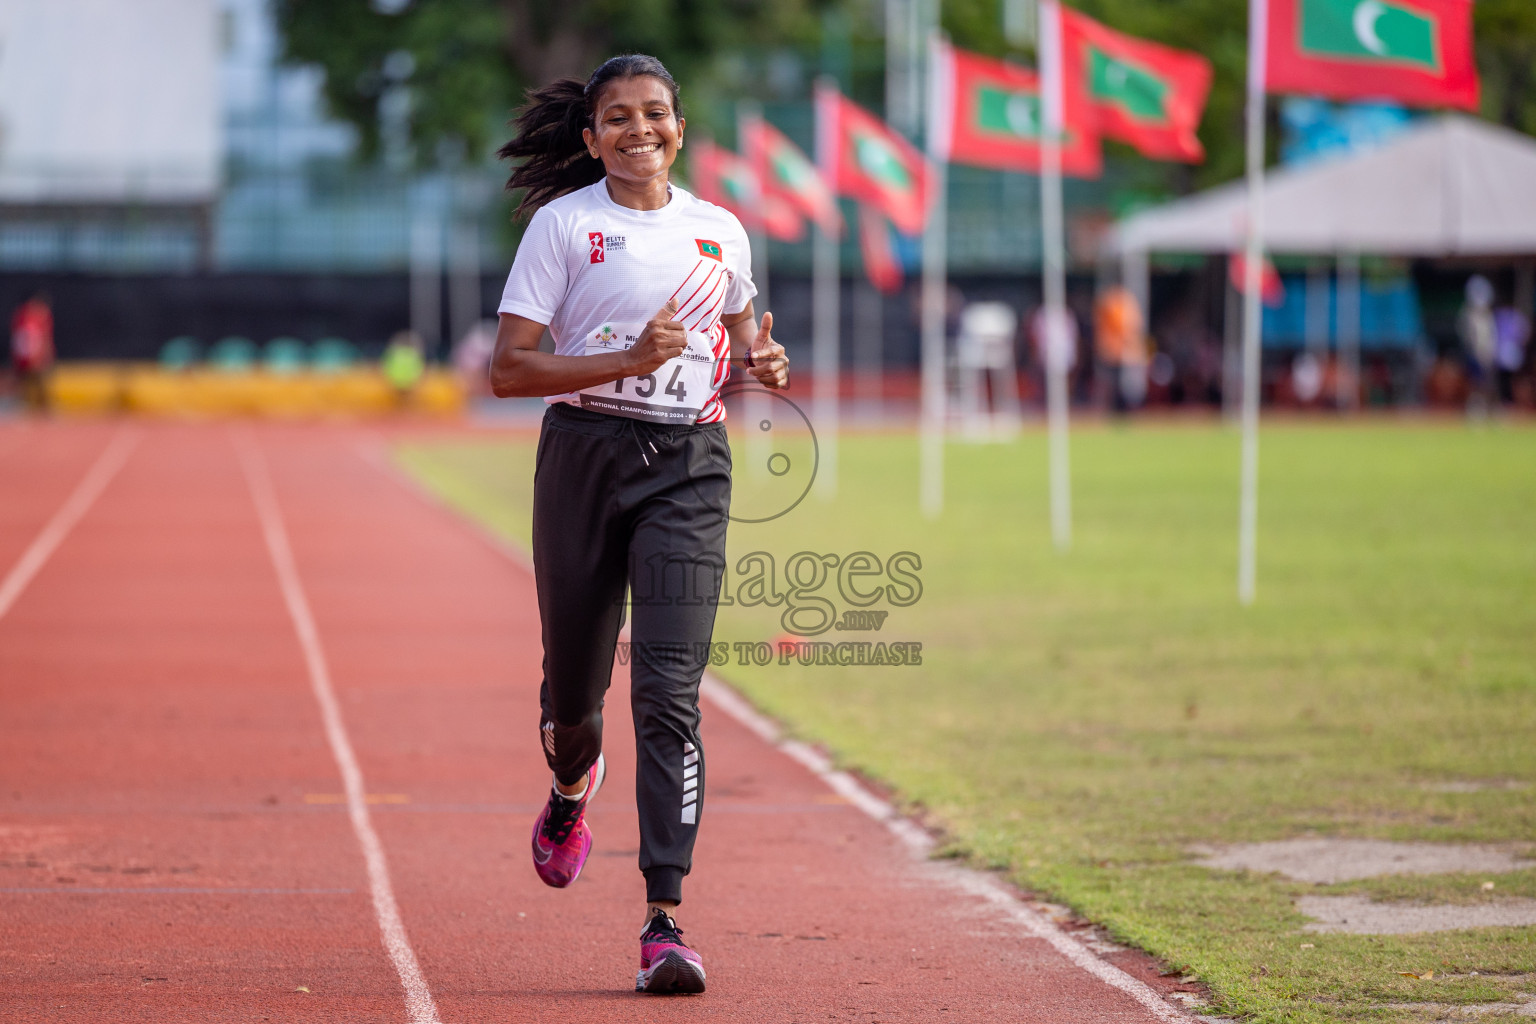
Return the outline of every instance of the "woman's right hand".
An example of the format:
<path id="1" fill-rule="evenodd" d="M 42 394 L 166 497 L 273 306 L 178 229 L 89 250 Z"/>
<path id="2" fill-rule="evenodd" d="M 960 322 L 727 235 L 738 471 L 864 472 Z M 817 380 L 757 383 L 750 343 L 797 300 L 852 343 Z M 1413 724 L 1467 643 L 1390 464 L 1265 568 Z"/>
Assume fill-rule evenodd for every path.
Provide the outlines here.
<path id="1" fill-rule="evenodd" d="M 685 350 L 687 343 L 687 332 L 683 325 L 671 319 L 677 312 L 678 305 L 674 297 L 669 300 L 646 325 L 640 337 L 628 351 L 631 365 L 625 376 L 639 376 L 654 372 L 667 361 L 680 355 Z"/>

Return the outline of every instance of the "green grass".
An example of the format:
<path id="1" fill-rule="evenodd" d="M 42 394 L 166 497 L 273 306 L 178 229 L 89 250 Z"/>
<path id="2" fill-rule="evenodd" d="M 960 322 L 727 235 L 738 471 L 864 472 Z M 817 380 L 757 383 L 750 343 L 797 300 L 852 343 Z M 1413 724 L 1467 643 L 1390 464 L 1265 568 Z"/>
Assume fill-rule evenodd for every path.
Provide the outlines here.
<path id="1" fill-rule="evenodd" d="M 1213 989 L 1216 1011 L 1261 1021 L 1416 1020 L 1422 1015 L 1386 1004 L 1494 1002 L 1534 988 L 1536 929 L 1496 929 L 1411 936 L 1304 935 L 1291 901 L 1302 892 L 1367 892 L 1378 898 L 1488 899 L 1477 876 L 1376 881 L 1318 888 L 1273 877 L 1211 872 L 1188 863 L 1188 845 L 1316 834 L 1402 839 L 1528 841 L 1536 837 L 1536 788 L 1435 792 L 1442 781 L 1536 784 L 1536 432 L 1526 427 L 1272 425 L 1263 433 L 1257 603 L 1246 610 L 1235 601 L 1237 437 L 1213 425 L 1085 429 L 1073 436 L 1074 547 L 1064 556 L 1049 544 L 1044 437 L 1031 433 L 1008 445 L 949 445 L 946 512 L 934 523 L 917 515 L 917 445 L 906 436 L 845 436 L 837 501 L 814 498 L 770 524 L 731 526 L 731 560 L 758 549 L 785 563 L 794 553 L 918 553 L 923 592 L 911 607 L 893 607 L 879 634 L 832 633 L 819 638 L 921 641 L 921 667 L 727 666 L 720 673 L 799 735 L 827 746 L 840 761 L 892 786 L 900 800 L 946 830 L 945 852 L 1007 870 L 1019 884 L 1067 904 L 1121 938 L 1193 972 Z M 527 536 L 533 445 L 526 442 L 406 445 L 400 460 L 457 506 L 520 542 Z M 716 640 L 767 640 L 780 633 L 782 608 L 723 606 Z M 1495 895 L 1531 894 L 1533 872 L 1503 877 Z M 1435 969 L 1429 982 L 1398 975 Z"/>

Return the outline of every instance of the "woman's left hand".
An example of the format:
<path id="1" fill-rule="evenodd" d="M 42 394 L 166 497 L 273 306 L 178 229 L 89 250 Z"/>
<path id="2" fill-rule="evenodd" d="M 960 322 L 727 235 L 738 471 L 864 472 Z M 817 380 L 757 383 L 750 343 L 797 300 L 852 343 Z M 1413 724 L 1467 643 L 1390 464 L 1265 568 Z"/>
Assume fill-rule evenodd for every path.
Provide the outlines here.
<path id="1" fill-rule="evenodd" d="M 756 335 L 747 351 L 746 364 L 749 371 L 760 383 L 769 388 L 780 390 L 788 386 L 788 362 L 784 347 L 771 338 L 772 312 L 765 312 Z"/>

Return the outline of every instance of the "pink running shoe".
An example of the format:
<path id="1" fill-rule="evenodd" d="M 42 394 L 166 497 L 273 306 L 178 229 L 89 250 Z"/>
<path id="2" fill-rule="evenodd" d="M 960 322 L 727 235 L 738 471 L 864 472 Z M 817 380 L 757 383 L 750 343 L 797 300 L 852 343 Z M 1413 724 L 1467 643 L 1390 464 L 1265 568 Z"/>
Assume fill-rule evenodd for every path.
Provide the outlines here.
<path id="1" fill-rule="evenodd" d="M 531 838 L 534 867 L 541 880 L 551 887 L 567 887 L 577 879 L 593 845 L 591 831 L 584 819 L 584 809 L 600 788 L 605 776 L 605 761 L 601 754 L 589 770 L 587 789 L 580 799 L 568 799 L 552 788 L 546 807 L 535 822 Z"/>
<path id="2" fill-rule="evenodd" d="M 681 941 L 681 933 L 670 916 L 658 908 L 653 914 L 641 936 L 641 967 L 636 978 L 636 991 L 657 994 L 696 994 L 705 991 L 705 973 L 700 956 Z"/>

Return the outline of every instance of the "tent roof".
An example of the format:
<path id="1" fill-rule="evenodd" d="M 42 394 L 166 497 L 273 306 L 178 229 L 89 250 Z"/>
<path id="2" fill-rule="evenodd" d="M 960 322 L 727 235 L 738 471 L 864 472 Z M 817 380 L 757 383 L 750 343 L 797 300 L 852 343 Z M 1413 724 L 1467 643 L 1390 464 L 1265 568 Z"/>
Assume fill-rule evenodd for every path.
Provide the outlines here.
<path id="1" fill-rule="evenodd" d="M 1536 253 L 1536 139 L 1485 122 L 1458 115 L 1446 115 L 1427 120 L 1379 149 L 1266 174 L 1265 250 L 1277 253 L 1354 252 L 1422 256 L 1523 254 Z M 1128 217 L 1117 224 L 1107 241 L 1111 251 L 1233 252 L 1244 246 L 1247 200 L 1246 184 L 1240 180 Z"/>

